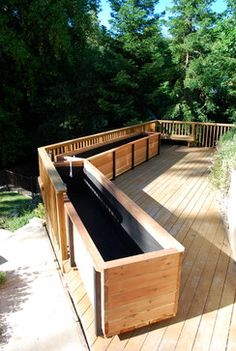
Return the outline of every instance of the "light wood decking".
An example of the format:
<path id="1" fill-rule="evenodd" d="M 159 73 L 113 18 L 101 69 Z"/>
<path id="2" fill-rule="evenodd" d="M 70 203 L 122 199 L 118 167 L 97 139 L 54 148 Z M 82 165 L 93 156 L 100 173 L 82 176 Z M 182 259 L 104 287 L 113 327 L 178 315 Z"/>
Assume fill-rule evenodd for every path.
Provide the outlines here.
<path id="1" fill-rule="evenodd" d="M 71 270 L 65 275 L 69 289 L 82 324 L 91 350 L 104 351 L 116 351 L 120 350 L 131 351 L 170 351 L 174 350 L 185 351 L 215 351 L 236 351 L 236 267 L 232 259 L 226 233 L 220 216 L 217 209 L 216 194 L 208 184 L 208 175 L 213 149 L 188 148 L 181 146 L 162 147 L 160 155 L 133 170 L 126 173 L 116 179 L 115 184 L 156 220 L 178 240 L 183 244 L 186 250 L 184 256 L 179 305 L 177 316 L 169 320 L 125 334 L 111 338 L 96 337 L 94 333 L 94 321 L 92 308 L 79 277 L 78 270 Z"/>

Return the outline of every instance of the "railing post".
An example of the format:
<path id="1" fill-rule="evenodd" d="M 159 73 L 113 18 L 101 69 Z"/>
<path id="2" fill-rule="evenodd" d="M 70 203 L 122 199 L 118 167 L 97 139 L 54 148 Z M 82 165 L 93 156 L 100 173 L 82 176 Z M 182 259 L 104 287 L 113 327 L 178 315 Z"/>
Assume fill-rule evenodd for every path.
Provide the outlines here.
<path id="1" fill-rule="evenodd" d="M 113 163 L 112 164 L 112 169 L 113 173 L 112 180 L 115 180 L 116 176 L 116 153 L 117 152 L 113 151 L 112 156 Z"/>
<path id="2" fill-rule="evenodd" d="M 149 159 L 149 138 L 147 138 L 146 141 L 146 161 L 150 160 Z"/>
<path id="3" fill-rule="evenodd" d="M 192 128 L 192 136 L 195 144 L 196 138 L 196 123 L 193 123 Z"/>
<path id="4" fill-rule="evenodd" d="M 57 223 L 59 240 L 60 256 L 60 263 L 62 271 L 64 272 L 64 268 L 63 263 L 64 260 L 68 259 L 67 244 L 66 232 L 65 223 L 64 203 L 64 192 L 57 192 L 56 195 L 57 215 Z"/>
<path id="5" fill-rule="evenodd" d="M 73 224 L 69 215 L 66 212 L 66 226 L 68 235 L 69 243 L 70 262 L 70 266 L 73 267 L 75 267 L 76 266 L 74 256 L 74 245 L 73 234 L 74 236 L 73 229 Z"/>
<path id="6" fill-rule="evenodd" d="M 96 336 L 99 336 L 103 334 L 102 329 L 102 316 L 101 297 L 101 273 L 97 271 L 94 268 L 94 289 L 95 293 L 94 296 L 94 300 L 95 320 L 95 332 Z"/>
<path id="7" fill-rule="evenodd" d="M 159 133 L 157 137 L 157 149 L 158 147 L 157 152 L 157 156 L 160 155 L 160 151 L 161 137 L 161 133 Z"/>
<path id="8" fill-rule="evenodd" d="M 131 156 L 131 169 L 134 169 L 134 161 L 135 163 L 134 157 L 135 159 L 134 153 L 135 149 L 134 151 L 134 143 L 132 143 Z"/>

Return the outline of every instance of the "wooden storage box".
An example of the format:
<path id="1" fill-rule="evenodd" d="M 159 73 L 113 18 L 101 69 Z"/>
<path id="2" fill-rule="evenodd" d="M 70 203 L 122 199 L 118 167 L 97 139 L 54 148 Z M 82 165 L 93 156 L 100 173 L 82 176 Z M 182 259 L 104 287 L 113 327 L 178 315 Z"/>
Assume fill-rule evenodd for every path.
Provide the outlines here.
<path id="1" fill-rule="evenodd" d="M 57 169 L 63 180 L 67 185 L 68 198 L 65 205 L 68 240 L 70 244 L 71 261 L 72 265 L 76 264 L 94 309 L 97 333 L 110 336 L 132 330 L 174 316 L 177 310 L 179 291 L 182 257 L 184 248 L 155 221 L 142 210 L 89 162 L 85 161 L 73 161 L 73 178 L 69 177 L 69 163 L 57 163 Z"/>

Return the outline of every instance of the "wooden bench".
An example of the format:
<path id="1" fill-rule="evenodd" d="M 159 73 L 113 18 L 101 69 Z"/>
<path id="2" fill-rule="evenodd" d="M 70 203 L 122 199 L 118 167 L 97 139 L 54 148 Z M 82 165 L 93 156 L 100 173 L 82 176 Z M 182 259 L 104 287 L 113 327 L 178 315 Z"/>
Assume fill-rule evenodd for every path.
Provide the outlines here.
<path id="1" fill-rule="evenodd" d="M 161 137 L 162 139 L 179 141 L 186 141 L 189 147 L 193 143 L 195 143 L 195 123 L 189 122 L 184 122 L 168 120 L 160 120 L 159 122 L 159 126 L 161 133 Z"/>
<path id="2" fill-rule="evenodd" d="M 174 134 L 166 135 L 168 134 L 163 134 L 162 136 L 161 134 L 161 139 L 173 140 L 178 141 L 186 141 L 189 148 L 195 141 L 195 136 L 193 135 L 180 135 Z"/>

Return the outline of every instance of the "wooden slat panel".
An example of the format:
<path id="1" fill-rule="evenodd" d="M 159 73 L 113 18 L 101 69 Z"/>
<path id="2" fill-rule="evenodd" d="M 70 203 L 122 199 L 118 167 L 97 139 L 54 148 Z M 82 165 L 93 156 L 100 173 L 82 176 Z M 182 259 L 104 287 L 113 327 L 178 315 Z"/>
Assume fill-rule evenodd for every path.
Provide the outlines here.
<path id="1" fill-rule="evenodd" d="M 138 328 L 142 327 L 151 323 L 155 323 L 161 320 L 173 317 L 174 303 L 172 303 L 167 305 L 155 308 L 155 309 L 143 311 L 135 315 L 132 314 L 127 316 L 127 315 L 123 318 L 119 320 L 109 321 L 106 325 L 106 330 L 105 332 L 107 336 L 111 336 L 115 334 L 118 334 L 132 330 Z"/>
<path id="2" fill-rule="evenodd" d="M 147 145 L 146 143 L 146 139 L 142 139 L 135 142 L 134 151 L 134 165 L 136 166 L 145 161 L 146 161 L 146 149 Z"/>
<path id="3" fill-rule="evenodd" d="M 126 267 L 121 267 L 124 279 L 120 279 L 117 283 L 114 279 L 110 279 L 112 276 L 113 267 L 105 270 L 104 279 L 105 286 L 104 307 L 104 326 L 106 335 L 111 335 L 121 331 L 130 330 L 137 326 L 148 324 L 154 320 L 159 320 L 163 318 L 167 318 L 175 313 L 176 309 L 176 294 L 179 284 L 179 275 L 180 255 L 173 254 L 169 256 L 170 263 L 172 259 L 175 263 L 175 267 L 171 270 L 166 269 L 166 262 L 161 258 L 152 259 L 151 263 L 156 263 L 156 272 L 147 275 L 148 267 L 148 262 L 138 262 L 138 275 L 135 267 L 135 263 L 131 264 Z M 115 276 L 117 277 L 117 266 L 114 269 Z M 128 282 L 130 276 L 132 277 L 129 284 Z M 163 301 L 165 301 L 165 305 L 163 308 Z M 137 273 L 134 275 L 133 270 Z M 178 261 L 176 263 L 176 257 Z"/>
<path id="4" fill-rule="evenodd" d="M 102 154 L 94 156 L 90 158 L 89 159 L 90 162 L 100 171 L 109 179 L 112 179 L 113 175 L 113 171 L 112 152 L 107 152 L 104 154 Z"/>
<path id="5" fill-rule="evenodd" d="M 159 143 L 158 136 L 150 136 L 149 139 L 149 159 L 157 155 L 159 150 L 158 151 L 159 147 Z"/>
<path id="6" fill-rule="evenodd" d="M 121 174 L 130 169 L 131 169 L 132 165 L 132 145 L 130 144 L 118 148 L 116 151 L 116 174 L 117 176 Z"/>
<path id="7" fill-rule="evenodd" d="M 129 264 L 124 265 L 120 265 L 116 267 L 112 267 L 112 269 L 106 272 L 106 276 L 110 283 L 114 284 L 121 279 L 126 284 L 129 282 L 124 279 L 139 279 L 143 275 L 143 271 L 148 271 L 149 274 L 155 274 L 157 269 L 157 260 L 155 256 L 153 259 L 147 259 L 143 261 L 134 263 L 130 262 Z M 175 268 L 178 263 L 179 259 L 179 253 L 173 253 L 170 255 L 163 255 L 162 257 L 158 257 L 158 270 L 166 270 Z"/>
<path id="8" fill-rule="evenodd" d="M 121 314 L 125 314 L 128 312 L 130 315 L 135 314 L 135 315 L 141 312 L 147 308 L 147 303 L 144 297 L 140 298 L 137 302 L 126 303 L 128 304 L 122 305 L 117 305 L 107 312 L 107 315 L 109 319 L 114 320 L 118 318 L 123 318 Z M 156 296 L 150 297 L 148 308 L 149 309 L 151 310 L 156 308 L 156 306 L 160 306 L 168 304 L 169 301 L 173 301 L 175 300 L 176 292 L 170 292 L 169 294 L 165 293 L 158 296 Z"/>

